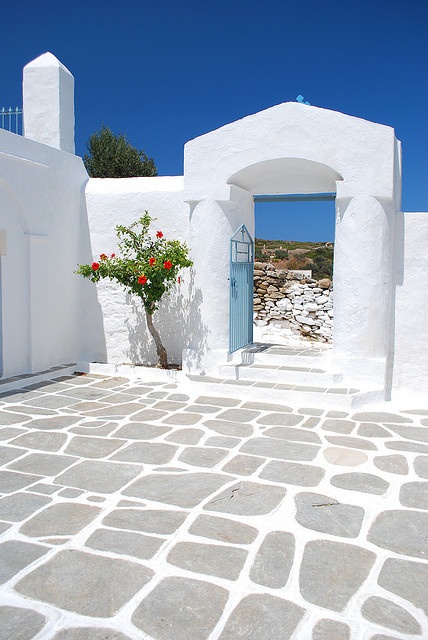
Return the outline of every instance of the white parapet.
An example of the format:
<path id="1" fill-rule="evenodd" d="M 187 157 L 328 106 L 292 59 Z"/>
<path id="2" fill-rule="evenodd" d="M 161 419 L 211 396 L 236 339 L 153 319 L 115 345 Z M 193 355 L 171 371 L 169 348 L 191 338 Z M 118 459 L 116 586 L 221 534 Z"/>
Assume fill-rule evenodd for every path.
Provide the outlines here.
<path id="1" fill-rule="evenodd" d="M 74 154 L 75 150 L 74 141 L 74 78 L 67 68 L 52 54 L 48 52 L 40 56 L 25 66 L 23 74 L 23 89 L 24 133 L 25 137 L 70 153 Z"/>

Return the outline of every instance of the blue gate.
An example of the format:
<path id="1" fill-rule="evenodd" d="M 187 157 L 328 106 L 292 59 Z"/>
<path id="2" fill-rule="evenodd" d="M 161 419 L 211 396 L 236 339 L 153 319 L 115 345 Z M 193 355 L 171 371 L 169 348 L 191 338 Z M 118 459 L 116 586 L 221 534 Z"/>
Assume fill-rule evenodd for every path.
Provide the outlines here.
<path id="1" fill-rule="evenodd" d="M 229 349 L 231 353 L 251 343 L 253 339 L 253 263 L 254 243 L 245 225 L 242 225 L 231 238 L 230 283 L 230 318 Z"/>

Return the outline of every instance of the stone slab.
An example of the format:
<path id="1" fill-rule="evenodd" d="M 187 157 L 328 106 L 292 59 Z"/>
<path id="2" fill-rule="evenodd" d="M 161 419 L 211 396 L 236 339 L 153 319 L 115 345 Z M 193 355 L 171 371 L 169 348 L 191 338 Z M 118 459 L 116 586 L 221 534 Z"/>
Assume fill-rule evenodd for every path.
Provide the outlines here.
<path id="1" fill-rule="evenodd" d="M 376 475 L 365 473 L 354 472 L 350 473 L 336 475 L 331 478 L 330 483 L 334 486 L 352 491 L 356 491 L 378 495 L 382 495 L 385 494 L 389 486 L 388 482 Z"/>
<path id="2" fill-rule="evenodd" d="M 323 450 L 323 455 L 327 462 L 334 465 L 345 466 L 358 466 L 367 462 L 368 456 L 361 451 L 336 447 L 330 447 Z"/>
<path id="3" fill-rule="evenodd" d="M 0 546 L 0 584 L 4 583 L 35 561 L 40 558 L 49 551 L 48 547 L 36 544 L 16 540 L 3 542 Z"/>
<path id="4" fill-rule="evenodd" d="M 131 422 L 118 429 L 114 434 L 115 438 L 142 440 L 149 440 L 157 438 L 170 431 L 172 427 L 157 425 L 153 425 L 141 423 L 135 423 Z"/>
<path id="5" fill-rule="evenodd" d="M 402 423 L 406 423 L 408 424 L 413 422 L 412 419 L 408 418 L 404 416 L 387 412 L 377 411 L 368 411 L 364 412 L 359 412 L 353 415 L 352 419 L 356 421 L 364 422 L 387 423 L 394 423 L 398 424 Z"/>
<path id="6" fill-rule="evenodd" d="M 31 537 L 39 537 L 63 535 L 73 535 L 77 533 L 94 519 L 100 513 L 101 509 L 97 507 L 75 502 L 62 502 L 47 507 L 23 524 L 20 529 L 21 533 Z"/>
<path id="7" fill-rule="evenodd" d="M 109 438 L 74 436 L 70 441 L 64 452 L 67 454 L 87 458 L 100 458 L 108 456 L 126 443 L 125 440 Z"/>
<path id="8" fill-rule="evenodd" d="M 249 440 L 241 447 L 240 452 L 270 458 L 286 460 L 309 461 L 313 460 L 316 456 L 319 450 L 319 446 L 303 443 L 298 443 L 271 438 L 260 437 Z"/>
<path id="9" fill-rule="evenodd" d="M 36 636 L 45 625 L 46 619 L 43 615 L 31 609 L 11 606 L 0 606 L 0 640 L 30 640 Z"/>
<path id="10" fill-rule="evenodd" d="M 39 431 L 32 431 L 20 436 L 13 441 L 14 445 L 22 446 L 31 449 L 35 449 L 54 452 L 59 450 L 67 440 L 67 435 L 63 433 Z"/>
<path id="11" fill-rule="evenodd" d="M 26 493 L 22 492 L 6 496 L 0 499 L 0 520 L 19 522 L 26 519 L 35 512 L 51 502 L 51 498 L 31 493 Z"/>
<path id="12" fill-rule="evenodd" d="M 27 473 L 38 474 L 49 477 L 55 476 L 78 460 L 78 458 L 72 456 L 38 453 L 30 453 L 14 463 L 9 464 L 8 468 L 17 471 L 21 471 Z"/>
<path id="13" fill-rule="evenodd" d="M 379 575 L 378 582 L 381 587 L 412 603 L 416 607 L 423 610 L 428 617 L 428 599 L 426 595 L 428 592 L 428 564 L 424 563 L 392 558 L 388 558 L 383 565 Z"/>
<path id="14" fill-rule="evenodd" d="M 416 473 L 419 477 L 428 479 L 428 456 L 417 456 L 414 461 L 414 468 Z"/>
<path id="15" fill-rule="evenodd" d="M 204 544 L 192 542 L 179 542 L 173 548 L 168 555 L 167 559 L 169 563 L 186 570 L 232 580 L 237 580 L 245 562 L 247 555 L 247 551 L 243 549 L 235 547 L 216 544 Z"/>
<path id="16" fill-rule="evenodd" d="M 285 413 L 271 413 L 261 417 L 256 422 L 263 425 L 293 426 L 299 424 L 304 419 L 302 415 L 293 414 Z"/>
<path id="17" fill-rule="evenodd" d="M 131 640 L 130 636 L 125 635 L 118 631 L 106 628 L 94 627 L 77 627 L 75 628 L 71 628 L 60 631 L 53 636 L 52 640 Z"/>
<path id="18" fill-rule="evenodd" d="M 229 488 L 217 495 L 208 502 L 204 509 L 210 511 L 215 511 L 225 513 L 232 513 L 238 515 L 261 515 L 269 513 L 279 505 L 286 493 L 286 488 L 261 484 L 246 481 L 242 481 Z"/>
<path id="19" fill-rule="evenodd" d="M 325 470 L 316 466 L 291 462 L 275 461 L 267 462 L 267 464 L 258 476 L 261 478 L 281 483 L 309 487 L 317 486 L 321 481 L 325 474 Z"/>
<path id="20" fill-rule="evenodd" d="M 252 474 L 265 462 L 264 458 L 257 457 L 246 455 L 237 455 L 228 462 L 227 462 L 223 468 L 225 472 L 234 474 L 247 476 Z"/>
<path id="21" fill-rule="evenodd" d="M 364 617 L 371 622 L 403 633 L 412 634 L 418 634 L 422 633 L 422 628 L 415 618 L 407 611 L 402 607 L 391 601 L 381 597 L 374 596 L 367 599 L 364 603 L 361 610 Z"/>
<path id="22" fill-rule="evenodd" d="M 164 439 L 169 442 L 173 442 L 179 444 L 197 444 L 205 434 L 203 430 L 195 428 L 191 428 L 187 429 L 181 429 L 175 430 L 169 435 Z"/>
<path id="23" fill-rule="evenodd" d="M 291 638 L 305 612 L 303 608 L 287 600 L 266 594 L 251 594 L 242 599 L 230 616 L 223 631 L 219 636 L 219 640 L 264 640 L 277 638 L 283 640 Z"/>
<path id="24" fill-rule="evenodd" d="M 428 547 L 426 539 L 426 534 L 428 530 L 428 513 L 408 510 L 391 510 L 382 512 L 377 516 L 368 533 L 367 539 L 374 544 L 382 548 L 388 549 L 400 554 L 417 557 L 428 560 Z"/>
<path id="25" fill-rule="evenodd" d="M 23 449 L 13 446 L 0 446 L 0 465 L 5 465 L 19 457 L 24 455 L 27 451 Z"/>
<path id="26" fill-rule="evenodd" d="M 252 435 L 254 430 L 250 424 L 240 423 L 227 422 L 226 420 L 208 420 L 203 423 L 203 425 L 214 431 L 223 435 L 239 437 L 247 437 Z"/>
<path id="27" fill-rule="evenodd" d="M 20 594 L 85 616 L 102 617 L 111 617 L 143 587 L 153 577 L 153 572 L 142 565 L 126 560 L 111 558 L 70 549 L 58 552 L 55 556 L 28 574 L 18 582 L 15 588 Z"/>
<path id="28" fill-rule="evenodd" d="M 135 532 L 127 531 L 112 531 L 108 529 L 97 529 L 88 539 L 85 543 L 86 547 L 102 551 L 106 551 L 118 554 L 131 556 L 141 559 L 149 559 L 153 557 L 165 541 L 164 539 L 143 535 Z"/>
<path id="29" fill-rule="evenodd" d="M 123 495 L 170 504 L 186 508 L 194 507 L 226 483 L 230 481 L 230 477 L 223 475 L 212 473 L 202 473 L 164 474 L 161 473 L 145 476 L 135 482 L 123 491 Z"/>
<path id="30" fill-rule="evenodd" d="M 268 587 L 274 589 L 285 587 L 288 580 L 293 563 L 295 550 L 295 544 L 294 537 L 291 533 L 280 531 L 275 531 L 267 534 L 260 546 L 250 571 L 250 579 L 254 582 Z"/>
<path id="31" fill-rule="evenodd" d="M 406 475 L 409 471 L 408 464 L 406 458 L 402 455 L 398 454 L 396 455 L 376 456 L 373 461 L 376 467 L 383 471 L 390 473 Z"/>
<path id="32" fill-rule="evenodd" d="M 300 429 L 291 428 L 287 427 L 274 427 L 264 431 L 263 435 L 269 437 L 281 439 L 289 441 L 300 442 L 305 442 L 312 443 L 321 444 L 321 441 L 319 437 L 316 433 L 309 431 L 303 431 Z"/>
<path id="33" fill-rule="evenodd" d="M 71 486 L 98 493 L 104 494 L 113 493 L 119 490 L 140 474 L 142 470 L 141 465 L 135 465 L 104 461 L 96 461 L 88 460 L 79 463 L 56 478 L 55 482 L 62 485 Z"/>
<path id="34" fill-rule="evenodd" d="M 336 536 L 355 538 L 359 534 L 364 516 L 364 509 L 355 505 L 342 504 L 332 497 L 314 493 L 305 492 L 297 494 L 295 500 L 297 509 L 295 518 L 299 524 L 306 528 Z"/>
<path id="35" fill-rule="evenodd" d="M 164 464 L 170 461 L 174 456 L 177 450 L 177 447 L 164 443 L 142 442 L 135 442 L 130 444 L 117 453 L 112 455 L 110 459 L 125 462 L 131 462 L 153 464 Z"/>
<path id="36" fill-rule="evenodd" d="M 334 620 L 325 618 L 318 621 L 313 628 L 312 636 L 312 640 L 349 640 L 350 636 L 350 629 L 347 624 Z"/>
<path id="37" fill-rule="evenodd" d="M 43 479 L 42 476 L 26 474 L 10 471 L 0 470 L 0 493 L 11 493 L 19 490 L 29 486 Z"/>
<path id="38" fill-rule="evenodd" d="M 210 468 L 216 465 L 227 456 L 228 452 L 227 450 L 205 446 L 203 447 L 188 447 L 178 456 L 178 461 L 194 466 Z"/>
<path id="39" fill-rule="evenodd" d="M 127 530 L 141 531 L 163 535 L 172 534 L 181 526 L 189 513 L 182 511 L 158 510 L 139 508 L 128 508 L 126 509 L 116 509 L 106 516 L 103 520 L 103 524 L 110 527 Z"/>
<path id="40" fill-rule="evenodd" d="M 420 509 L 428 510 L 428 482 L 424 482 L 412 482 L 403 484 L 400 490 L 399 500 L 402 505 L 406 507 Z"/>
<path id="41" fill-rule="evenodd" d="M 141 603 L 134 612 L 132 619 L 134 625 L 157 640 L 189 640 L 189 629 L 195 640 L 207 640 L 222 614 L 228 598 L 228 592 L 222 587 L 203 581 L 179 577 L 171 577 L 161 581 Z"/>
<path id="42" fill-rule="evenodd" d="M 316 540 L 306 543 L 300 569 L 299 583 L 302 597 L 307 601 L 318 606 L 338 612 L 343 611 L 351 598 L 359 589 L 367 577 L 372 567 L 376 557 L 374 553 L 361 547 L 340 542 L 323 540 Z"/>
<path id="43" fill-rule="evenodd" d="M 189 534 L 217 540 L 234 544 L 251 544 L 256 538 L 258 534 L 258 530 L 251 526 L 228 519 L 214 516 L 204 515 L 198 516 L 189 529 Z"/>

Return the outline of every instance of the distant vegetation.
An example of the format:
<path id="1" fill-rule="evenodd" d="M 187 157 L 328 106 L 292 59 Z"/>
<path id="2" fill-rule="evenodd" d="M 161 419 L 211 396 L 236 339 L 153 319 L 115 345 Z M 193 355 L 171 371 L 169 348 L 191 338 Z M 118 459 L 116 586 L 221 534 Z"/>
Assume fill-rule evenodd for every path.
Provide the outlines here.
<path id="1" fill-rule="evenodd" d="M 269 262 L 281 269 L 310 269 L 315 279 L 327 278 L 332 278 L 333 270 L 333 259 L 334 247 L 333 243 L 302 242 L 283 240 L 267 240 L 255 238 L 255 260 L 261 262 Z"/>

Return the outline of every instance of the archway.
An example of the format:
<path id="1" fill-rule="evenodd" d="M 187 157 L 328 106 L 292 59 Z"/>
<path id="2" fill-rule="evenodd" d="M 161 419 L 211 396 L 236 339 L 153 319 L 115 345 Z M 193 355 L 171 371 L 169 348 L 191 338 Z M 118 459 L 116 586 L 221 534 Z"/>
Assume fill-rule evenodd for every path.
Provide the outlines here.
<path id="1" fill-rule="evenodd" d="M 205 336 L 205 350 L 200 361 L 205 372 L 212 371 L 227 357 L 229 330 L 229 279 L 230 238 L 243 223 L 254 237 L 253 195 L 263 193 L 278 194 L 336 192 L 335 273 L 335 300 L 334 357 L 354 378 L 372 378 L 378 386 L 383 386 L 387 364 L 390 327 L 390 312 L 394 215 L 399 204 L 401 193 L 399 147 L 392 129 L 338 113 L 295 103 L 284 103 L 225 126 L 188 143 L 185 148 L 185 198 L 191 205 L 191 240 L 194 253 L 196 280 L 204 299 L 202 312 Z M 200 237 L 210 238 L 204 247 L 198 246 Z M 198 341 L 192 348 L 198 350 Z"/>

